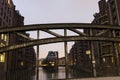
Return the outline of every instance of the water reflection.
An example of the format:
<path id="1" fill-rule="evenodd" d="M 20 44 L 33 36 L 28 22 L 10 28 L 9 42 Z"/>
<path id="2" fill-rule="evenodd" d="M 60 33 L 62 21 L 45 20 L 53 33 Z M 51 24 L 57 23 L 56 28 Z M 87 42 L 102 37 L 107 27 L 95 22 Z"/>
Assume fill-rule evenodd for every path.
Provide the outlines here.
<path id="1" fill-rule="evenodd" d="M 0 74 L 0 76 L 3 76 L 1 77 L 0 78 L 0 80 L 36 80 L 36 77 L 35 70 L 30 70 L 32 71 L 28 70 L 23 70 L 25 71 L 21 70 L 19 71 L 7 72 L 7 74 L 3 75 Z M 39 80 L 50 80 L 55 79 L 53 80 L 60 79 L 65 79 L 66 78 L 65 75 L 65 67 L 59 67 L 57 71 L 53 70 L 49 69 L 51 70 L 47 70 L 40 67 L 39 70 Z M 73 69 L 69 69 L 69 73 L 68 71 L 69 75 L 68 73 L 68 78 L 75 78 L 86 77 L 90 77 L 90 74 L 86 73 L 82 71 L 80 71 Z"/>
<path id="2" fill-rule="evenodd" d="M 39 68 L 39 80 L 45 80 L 58 79 L 65 78 L 65 68 L 63 67 L 59 67 L 58 71 L 51 70 L 47 70 L 45 69 Z"/>
<path id="3" fill-rule="evenodd" d="M 31 77 L 35 75 L 35 71 L 33 70 L 19 70 L 21 71 L 16 71 L 8 72 L 6 73 L 5 78 L 4 80 L 33 80 L 33 77 Z"/>
<path id="4" fill-rule="evenodd" d="M 60 67 L 59 66 L 58 71 L 48 70 L 44 70 L 46 69 L 39 68 L 39 80 L 50 80 L 55 79 L 53 80 L 60 79 L 65 79 L 66 78 L 65 73 L 65 67 Z M 86 77 L 90 77 L 92 76 L 88 73 L 81 71 L 73 69 L 69 69 L 68 76 L 68 78 L 79 78 Z M 35 80 L 36 80 L 36 79 L 35 78 Z"/>

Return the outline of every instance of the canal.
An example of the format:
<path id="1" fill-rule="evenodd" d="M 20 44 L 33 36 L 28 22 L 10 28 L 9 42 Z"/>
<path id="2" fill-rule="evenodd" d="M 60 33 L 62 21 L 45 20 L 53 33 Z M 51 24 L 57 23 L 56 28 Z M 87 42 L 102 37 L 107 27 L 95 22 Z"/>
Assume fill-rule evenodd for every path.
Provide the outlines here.
<path id="1" fill-rule="evenodd" d="M 59 66 L 58 71 L 56 71 L 50 70 L 52 71 L 44 69 L 40 67 L 39 70 L 39 80 L 45 80 L 56 79 L 60 79 L 65 78 L 65 68 L 64 67 L 60 67 Z M 34 80 L 37 80 L 35 78 L 37 77 L 35 76 L 34 75 Z"/>
<path id="2" fill-rule="evenodd" d="M 52 71 L 46 70 L 40 67 L 39 70 L 39 80 L 48 80 L 55 79 L 53 80 L 58 79 L 64 79 L 66 78 L 65 74 L 66 76 L 65 71 L 65 67 L 60 67 L 59 66 L 58 71 Z M 82 71 L 78 71 L 77 69 L 77 71 L 73 69 L 70 69 L 68 73 L 68 78 L 75 78 L 86 77 L 90 77 L 90 74 L 86 73 Z M 33 80 L 36 80 L 36 76 L 34 76 Z"/>
<path id="3" fill-rule="evenodd" d="M 20 70 L 19 71 L 7 72 L 7 74 L 5 74 L 2 76 L 1 74 L 0 79 L 1 80 L 37 80 L 36 77 L 36 71 L 35 70 L 29 71 L 31 70 L 23 70 L 25 71 Z M 55 79 L 53 80 L 60 79 L 64 79 L 66 78 L 65 74 L 66 76 L 65 67 L 59 67 L 57 71 L 51 70 L 47 70 L 40 67 L 39 68 L 39 80 L 50 80 Z M 73 69 L 69 69 L 68 76 L 68 78 L 79 78 L 86 77 L 90 77 L 90 74 L 86 73 L 82 71 L 80 71 Z"/>

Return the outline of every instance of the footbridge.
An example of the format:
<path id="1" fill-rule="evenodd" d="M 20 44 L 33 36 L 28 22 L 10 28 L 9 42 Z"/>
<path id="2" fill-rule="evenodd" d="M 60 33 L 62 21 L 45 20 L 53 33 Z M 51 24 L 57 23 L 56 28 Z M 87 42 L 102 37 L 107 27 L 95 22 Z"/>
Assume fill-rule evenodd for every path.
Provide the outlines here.
<path id="1" fill-rule="evenodd" d="M 120 42 L 120 38 L 117 36 L 116 36 L 115 32 L 116 32 L 120 30 L 120 26 L 103 25 L 97 25 L 85 23 L 58 23 L 54 24 L 38 24 L 32 25 L 18 26 L 3 28 L 1 28 L 0 33 L 0 34 L 5 33 L 15 33 L 25 38 L 27 38 L 31 41 L 26 42 L 26 43 L 11 45 L 1 48 L 0 51 L 1 52 L 7 51 L 19 48 L 30 46 L 41 45 L 45 44 L 61 42 L 72 41 L 76 41 L 80 40 L 87 41 L 99 41 L 116 42 Z M 55 37 L 49 37 L 48 35 L 48 38 L 40 39 L 32 39 L 20 33 L 22 31 L 38 31 L 36 30 L 47 32 L 47 33 L 52 35 Z M 66 31 L 66 34 L 64 35 L 59 34 L 52 31 L 50 30 L 59 30 L 63 29 L 65 34 Z M 79 35 L 77 35 L 71 36 L 67 35 L 67 30 L 69 30 L 77 34 Z M 103 36 L 103 35 L 108 32 L 111 32 L 111 36 L 107 35 L 108 36 Z M 85 29 L 89 31 L 88 33 L 82 32 L 84 31 L 80 31 L 77 29 L 85 30 Z M 92 32 L 95 30 L 99 30 L 98 32 L 94 34 Z"/>
<path id="2" fill-rule="evenodd" d="M 117 46 L 118 43 L 120 43 L 120 36 L 119 32 L 120 30 L 120 26 L 114 25 L 100 25 L 85 23 L 53 23 L 49 24 L 38 24 L 30 25 L 20 26 L 16 26 L 4 28 L 0 28 L 0 34 L 8 34 L 8 35 L 12 33 L 12 34 L 16 34 L 29 40 L 20 44 L 16 44 L 10 45 L 9 44 L 5 46 L 0 48 L 0 53 L 10 51 L 16 49 L 32 46 L 38 46 L 37 50 L 40 47 L 37 45 L 41 45 L 53 43 L 64 42 L 65 52 L 66 70 L 66 78 L 68 78 L 68 66 L 67 61 L 68 59 L 67 54 L 68 56 L 67 47 L 67 42 L 72 41 L 89 41 L 90 43 L 92 59 L 92 64 L 91 64 L 93 68 L 92 67 L 93 76 L 95 77 L 97 76 L 96 69 L 95 58 L 93 49 L 94 43 L 94 41 L 102 42 L 100 41 L 107 42 L 111 42 L 113 44 L 114 48 L 114 50 L 115 54 L 114 54 L 116 62 L 116 72 L 119 76 L 120 75 L 120 71 L 119 66 L 120 68 L 119 61 L 119 54 Z M 27 36 L 21 33 L 24 31 L 37 31 L 37 39 L 34 39 Z M 53 37 L 49 36 L 46 38 L 39 38 L 39 31 L 42 31 L 47 33 L 51 35 L 53 35 Z M 75 33 L 75 35 L 70 35 L 69 36 L 68 31 L 71 31 Z M 63 34 L 63 35 L 56 32 L 58 30 L 62 30 Z M 37 56 L 39 55 L 37 52 Z M 39 52 L 39 50 L 37 51 Z M 9 41 L 9 38 L 8 39 Z"/>

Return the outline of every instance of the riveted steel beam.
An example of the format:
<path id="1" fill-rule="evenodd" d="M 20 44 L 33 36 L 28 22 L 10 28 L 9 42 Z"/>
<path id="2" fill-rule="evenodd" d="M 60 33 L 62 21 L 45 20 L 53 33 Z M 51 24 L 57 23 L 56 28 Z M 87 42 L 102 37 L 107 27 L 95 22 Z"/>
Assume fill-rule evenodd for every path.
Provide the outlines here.
<path id="1" fill-rule="evenodd" d="M 63 36 L 52 31 L 46 29 L 42 29 L 42 31 L 46 32 L 57 37 L 60 37 Z"/>
<path id="2" fill-rule="evenodd" d="M 88 41 L 92 40 L 90 41 L 100 41 L 113 42 L 120 42 L 120 38 L 116 37 L 97 37 L 91 36 L 93 37 L 86 36 L 88 37 L 84 37 L 80 36 L 82 37 L 78 36 L 64 36 L 66 37 L 62 37 L 56 38 L 57 37 L 52 38 L 40 39 L 36 40 L 32 40 L 28 42 L 20 44 L 12 45 L 0 48 L 0 53 L 6 51 L 12 50 L 25 47 L 39 45 L 47 44 L 52 43 L 62 42 L 69 41 L 76 41 L 81 40 Z"/>
<path id="3" fill-rule="evenodd" d="M 39 24 L 31 25 L 19 26 L 15 26 L 11 27 L 3 28 L 0 29 L 0 33 L 14 32 L 23 31 L 31 31 L 35 30 L 50 29 L 66 29 L 64 28 L 68 29 L 70 28 L 85 29 L 91 29 L 89 28 L 96 29 L 109 29 L 120 30 L 120 26 L 116 26 L 106 25 L 98 25 L 87 23 L 57 23 L 55 24 Z"/>
<path id="4" fill-rule="evenodd" d="M 84 33 L 72 28 L 70 28 L 68 29 L 82 36 L 86 36 L 88 35 Z"/>
<path id="5" fill-rule="evenodd" d="M 103 30 L 96 34 L 96 36 L 100 36 L 108 32 L 109 31 L 111 30 L 106 29 L 108 30 Z"/>
<path id="6" fill-rule="evenodd" d="M 16 35 L 17 33 L 17 35 L 29 40 L 34 40 L 34 39 L 29 37 L 24 34 L 18 32 L 14 32 Z"/>

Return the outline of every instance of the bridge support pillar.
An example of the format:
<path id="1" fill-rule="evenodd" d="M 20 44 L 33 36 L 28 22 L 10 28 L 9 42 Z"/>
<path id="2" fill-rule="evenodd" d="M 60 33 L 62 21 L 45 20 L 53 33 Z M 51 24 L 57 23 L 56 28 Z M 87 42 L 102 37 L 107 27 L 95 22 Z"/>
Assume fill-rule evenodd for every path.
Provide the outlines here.
<path id="1" fill-rule="evenodd" d="M 37 45 L 37 49 L 36 62 L 36 70 L 37 68 L 36 72 L 37 76 L 36 75 L 36 80 L 39 80 L 39 45 Z M 37 39 L 39 39 L 40 34 L 39 33 L 39 29 L 37 32 Z"/>
<path id="2" fill-rule="evenodd" d="M 96 77 L 97 76 L 96 69 L 96 63 L 94 54 L 94 50 L 93 41 L 90 41 L 91 54 L 91 58 L 92 68 L 93 76 Z M 90 36 L 93 36 L 93 32 L 91 28 L 90 31 Z"/>
<path id="3" fill-rule="evenodd" d="M 69 71 L 68 66 L 68 51 L 67 42 L 65 40 L 64 45 L 65 57 L 65 65 L 66 75 L 65 73 L 66 79 L 68 79 L 68 69 Z M 64 29 L 64 36 L 67 36 L 67 29 Z"/>
<path id="4" fill-rule="evenodd" d="M 115 42 L 113 42 L 113 46 L 114 54 L 115 61 L 116 71 L 117 75 L 120 75 L 120 67 L 119 54 L 117 46 L 117 43 Z M 113 37 L 117 37 L 116 36 L 115 30 L 112 31 Z"/>

